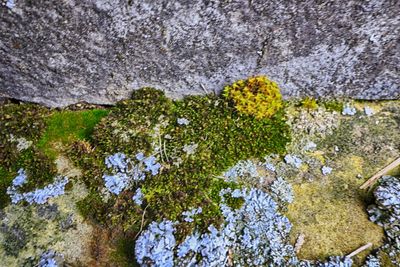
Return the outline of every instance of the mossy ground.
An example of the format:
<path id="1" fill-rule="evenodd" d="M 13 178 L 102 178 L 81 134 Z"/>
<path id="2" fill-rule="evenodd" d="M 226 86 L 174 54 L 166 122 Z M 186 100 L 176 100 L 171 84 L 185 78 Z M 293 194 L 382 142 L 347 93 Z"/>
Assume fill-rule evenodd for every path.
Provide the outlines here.
<path id="1" fill-rule="evenodd" d="M 286 214 L 294 226 L 291 235 L 293 244 L 300 233 L 305 234 L 305 242 L 300 251 L 299 257 L 305 259 L 321 259 L 333 255 L 346 255 L 365 244 L 371 242 L 374 249 L 383 244 L 385 237 L 382 228 L 369 221 L 366 211 L 367 206 L 373 203 L 372 191 L 359 190 L 360 185 L 367 179 L 395 159 L 400 154 L 400 122 L 399 117 L 400 101 L 378 102 L 357 101 L 350 104 L 357 108 L 357 114 L 353 116 L 342 116 L 340 110 L 332 109 L 331 105 L 319 104 L 327 111 L 308 111 L 309 115 L 304 115 L 305 111 L 300 109 L 289 109 L 293 116 L 291 120 L 292 126 L 297 131 L 293 133 L 293 140 L 287 152 L 301 155 L 306 162 L 301 170 L 292 171 L 286 170 L 293 186 L 295 197 Z M 361 266 L 366 256 L 373 249 L 369 249 L 353 258 L 356 266 Z M 310 152 L 304 151 L 304 145 L 311 140 L 317 144 L 316 150 Z M 333 168 L 332 174 L 324 176 L 321 172 L 321 166 L 329 166 Z M 366 105 L 374 110 L 374 115 L 369 117 L 363 112 Z M 297 127 L 296 123 L 305 126 L 306 121 L 313 126 Z M 394 169 L 390 174 L 398 176 L 398 169 Z M 330 112 L 336 112 L 333 118 Z M 296 121 L 300 116 L 304 120 Z"/>
<path id="2" fill-rule="evenodd" d="M 96 109 L 80 111 L 68 111 L 52 110 L 33 104 L 7 104 L 0 107 L 0 207 L 5 207 L 10 201 L 5 191 L 20 168 L 24 168 L 28 176 L 28 183 L 23 186 L 22 190 L 26 192 L 43 187 L 47 184 L 52 182 L 56 172 L 56 167 L 54 161 L 63 151 L 71 143 L 75 140 L 89 140 L 95 124 L 99 122 L 101 118 L 108 114 L 108 110 L 100 109 Z M 23 138 L 30 143 L 30 146 L 21 150 L 17 149 L 18 141 L 12 139 Z"/>
<path id="3" fill-rule="evenodd" d="M 86 184 L 90 190 L 89 196 L 77 204 L 85 216 L 104 226 L 122 230 L 125 235 L 135 235 L 151 221 L 166 218 L 172 220 L 181 219 L 182 212 L 195 207 L 202 207 L 203 211 L 192 223 L 181 223 L 177 228 L 177 238 L 179 243 L 195 227 L 206 228 L 211 224 L 220 225 L 222 218 L 218 204 L 220 200 L 219 191 L 223 188 L 237 188 L 237 184 L 226 182 L 217 177 L 224 171 L 238 161 L 252 157 L 260 158 L 271 153 L 282 154 L 285 150 L 286 143 L 290 140 L 288 127 L 285 123 L 282 111 L 278 112 L 272 119 L 259 119 L 238 113 L 230 102 L 222 97 L 208 96 L 194 96 L 176 101 L 169 100 L 160 92 L 150 88 L 146 88 L 135 92 L 132 99 L 120 102 L 104 120 L 95 128 L 90 146 L 96 148 L 87 154 L 84 150 L 71 150 L 70 155 L 83 170 Z M 139 207 L 131 199 L 136 187 L 124 192 L 118 196 L 112 196 L 104 200 L 102 175 L 105 171 L 104 158 L 116 152 L 123 152 L 133 158 L 136 153 L 143 152 L 147 155 L 155 154 L 163 166 L 160 174 L 145 180 L 140 186 L 145 196 L 145 203 Z M 185 145 L 197 144 L 196 152 L 188 155 L 184 150 Z M 117 248 L 124 244 L 130 248 L 134 242 L 134 238 L 129 243 L 116 241 Z M 189 125 L 181 125 L 177 122 L 180 117 L 189 120 Z M 241 205 L 236 201 L 231 201 L 230 205 Z M 115 258 L 124 259 L 121 255 Z M 119 250 L 123 254 L 124 248 Z"/>
<path id="4" fill-rule="evenodd" d="M 49 157 L 54 159 L 57 155 L 57 149 L 60 143 L 63 147 L 67 147 L 73 142 L 77 140 L 90 140 L 95 125 L 100 122 L 101 119 L 107 115 L 109 111 L 104 109 L 91 109 L 93 110 L 70 111 L 69 110 L 54 112 L 49 115 L 46 119 L 46 129 L 37 144 L 38 148 L 42 150 Z"/>
<path id="5" fill-rule="evenodd" d="M 384 236 L 383 229 L 369 220 L 366 212 L 367 204 L 371 199 L 367 192 L 359 189 L 359 187 L 364 181 L 356 177 L 358 173 L 362 172 L 362 167 L 363 159 L 355 156 L 343 158 L 343 161 L 337 164 L 341 168 L 336 168 L 333 177 L 327 177 L 311 182 L 307 182 L 293 185 L 295 196 L 295 200 L 293 204 L 289 206 L 287 216 L 294 226 L 291 234 L 293 244 L 300 233 L 305 235 L 305 242 L 298 256 L 304 259 L 319 259 L 328 257 L 330 255 L 345 255 L 370 242 L 373 244 L 373 250 L 382 245 Z M 353 258 L 356 264 L 361 264 L 371 250 L 369 250 Z"/>
<path id="6" fill-rule="evenodd" d="M 327 123 L 316 115 L 310 115 L 310 123 L 321 123 L 320 128 L 306 127 L 303 134 L 291 120 L 293 141 L 290 145 L 290 131 L 283 109 L 270 119 L 258 120 L 250 116 L 239 114 L 231 102 L 222 97 L 212 96 L 194 96 L 176 101 L 168 99 L 159 91 L 147 88 L 135 92 L 131 99 L 120 102 L 113 108 L 72 111 L 49 110 L 35 105 L 6 105 L 0 107 L 0 174 L 0 202 L 3 207 L 10 201 L 4 190 L 9 186 L 19 167 L 25 167 L 36 179 L 31 181 L 25 190 L 30 190 L 50 182 L 55 171 L 54 159 L 67 156 L 83 173 L 80 179 L 89 191 L 70 204 L 77 207 L 85 218 L 93 224 L 96 230 L 91 249 L 94 264 L 114 262 L 117 266 L 134 266 L 134 237 L 152 221 L 164 218 L 173 220 L 180 219 L 182 211 L 201 206 L 204 212 L 191 223 L 180 223 L 177 232 L 178 242 L 195 227 L 203 228 L 212 223 L 217 224 L 222 221 L 218 207 L 219 191 L 223 188 L 241 186 L 223 181 L 217 176 L 240 160 L 252 158 L 260 159 L 269 154 L 297 153 L 305 141 L 316 141 L 319 150 L 306 156 L 311 160 L 299 171 L 287 170 L 285 178 L 294 183 L 295 201 L 289 208 L 286 214 L 294 225 L 292 233 L 293 241 L 298 233 L 305 233 L 306 239 L 299 256 L 308 259 L 322 259 L 332 255 L 344 255 L 368 242 L 373 242 L 375 248 L 380 245 L 384 237 L 381 228 L 368 221 L 365 210 L 370 196 L 357 188 L 365 179 L 394 158 L 400 148 L 398 135 L 393 135 L 400 124 L 400 106 L 399 102 L 369 103 L 379 114 L 370 118 L 360 117 L 345 118 L 339 114 L 343 106 L 341 101 L 302 103 L 285 103 L 286 113 L 295 110 L 309 114 L 323 108 L 331 121 Z M 136 153 L 155 154 L 163 166 L 161 173 L 116 196 L 106 194 L 102 175 L 106 170 L 103 158 L 117 152 L 122 152 L 133 158 Z M 9 141 L 9 133 L 32 141 L 32 147 L 18 153 L 15 142 Z M 145 195 L 144 204 L 138 207 L 131 199 L 135 190 L 139 185 Z M 320 174 L 320 168 L 324 163 L 334 168 L 333 174 L 325 177 Z M 188 154 L 183 150 L 184 145 L 198 144 L 195 154 Z M 178 125 L 177 118 L 187 118 L 189 125 Z M 332 121 L 338 121 L 334 128 L 324 127 Z M 355 104 L 361 113 L 364 101 Z M 325 134 L 315 137 L 315 132 L 328 130 Z M 356 258 L 357 265 L 362 261 L 365 253 Z M 231 206 L 240 206 L 241 202 L 229 201 Z M 334 146 L 341 148 L 339 152 L 335 151 Z M 80 184 L 77 179 L 72 184 Z M 375 124 L 383 127 L 370 127 Z"/>

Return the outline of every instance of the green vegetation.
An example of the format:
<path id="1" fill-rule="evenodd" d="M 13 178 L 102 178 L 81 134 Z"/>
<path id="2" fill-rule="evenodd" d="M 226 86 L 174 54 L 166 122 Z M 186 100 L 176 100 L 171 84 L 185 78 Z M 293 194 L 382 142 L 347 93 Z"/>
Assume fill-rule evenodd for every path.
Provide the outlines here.
<path id="1" fill-rule="evenodd" d="M 117 250 L 114 256 L 121 262 L 132 262 L 132 250 L 134 238 L 126 239 L 126 236 L 134 236 L 150 222 L 164 218 L 172 220 L 182 220 L 182 212 L 195 207 L 202 207 L 203 212 L 192 222 L 181 223 L 177 228 L 178 243 L 196 227 L 205 228 L 211 224 L 219 225 L 223 219 L 218 205 L 221 200 L 219 194 L 220 190 L 227 187 L 236 188 L 242 186 L 217 177 L 240 160 L 251 158 L 261 158 L 270 153 L 284 154 L 286 143 L 290 141 L 288 125 L 286 125 L 279 91 L 275 84 L 262 77 L 249 79 L 248 86 L 254 94 L 241 95 L 242 100 L 254 109 L 255 113 L 241 112 L 229 98 L 211 96 L 193 96 L 177 101 L 170 100 L 160 91 L 150 88 L 144 88 L 134 92 L 131 99 L 119 102 L 114 108 L 77 111 L 53 111 L 34 105 L 6 105 L 1 107 L 0 122 L 1 137 L 0 168 L 0 193 L 1 207 L 5 207 L 9 201 L 6 191 L 19 168 L 24 168 L 28 175 L 28 183 L 24 185 L 23 191 L 29 191 L 46 185 L 51 182 L 56 173 L 54 159 L 61 153 L 66 153 L 84 173 L 82 178 L 89 191 L 87 197 L 77 203 L 78 208 L 85 217 L 102 226 L 113 231 L 119 238 L 114 243 Z M 105 170 L 104 158 L 117 152 L 122 152 L 132 158 L 141 151 L 147 155 L 156 155 L 163 167 L 158 175 L 150 177 L 140 184 L 144 197 L 144 204 L 140 207 L 133 202 L 132 197 L 136 188 L 124 191 L 119 195 L 103 196 L 104 182 L 102 176 Z M 22 137 L 31 142 L 29 147 L 18 151 L 16 141 L 10 141 L 11 132 L 17 138 Z M 241 207 L 242 200 L 227 197 L 227 203 L 233 207 Z M 187 125 L 179 124 L 177 120 L 185 118 L 189 123 Z M 184 148 L 191 145 L 196 148 L 189 154 Z M 255 98 L 246 102 L 246 97 Z"/>
<path id="2" fill-rule="evenodd" d="M 61 111 L 52 113 L 46 120 L 47 126 L 46 130 L 38 143 L 38 147 L 44 151 L 46 155 L 54 159 L 57 154 L 57 143 L 60 143 L 65 146 L 69 145 L 75 140 L 89 140 L 93 131 L 94 127 L 102 118 L 108 114 L 109 110 L 99 109 L 92 109 L 94 110 L 72 111 Z"/>
<path id="3" fill-rule="evenodd" d="M 301 106 L 308 109 L 317 109 L 318 107 L 318 106 L 317 102 L 315 98 L 307 97 L 301 101 Z"/>
<path id="4" fill-rule="evenodd" d="M 185 222 L 177 226 L 177 238 L 179 243 L 194 227 L 207 228 L 210 224 L 219 225 L 223 219 L 218 206 L 220 200 L 219 192 L 223 188 L 237 188 L 241 185 L 225 181 L 218 176 L 240 160 L 251 158 L 261 158 L 270 153 L 284 154 L 286 143 L 290 140 L 288 127 L 285 122 L 282 110 L 277 110 L 275 115 L 270 118 L 259 118 L 238 112 L 227 98 L 212 96 L 191 96 L 179 101 L 172 101 L 164 96 L 163 92 L 150 88 L 144 88 L 134 92 L 131 100 L 121 101 L 95 128 L 90 143 L 76 142 L 71 145 L 69 155 L 84 172 L 83 178 L 90 192 L 78 205 L 83 215 L 102 225 L 123 231 L 127 235 L 134 235 L 152 221 L 161 219 L 180 220 L 183 212 L 195 207 L 202 207 L 203 212 L 191 223 Z M 119 196 L 111 195 L 106 201 L 100 192 L 104 186 L 102 175 L 105 171 L 104 158 L 117 152 L 122 152 L 132 158 L 139 152 L 144 152 L 147 156 L 155 154 L 163 166 L 160 174 L 150 177 L 140 184 L 144 197 L 144 204 L 140 207 L 134 204 L 132 197 L 136 188 L 122 192 Z M 198 145 L 193 154 L 184 151 L 185 145 Z M 241 207 L 241 200 L 227 199 L 230 206 Z M 179 118 L 187 119 L 189 123 L 183 126 L 178 123 Z M 129 242 L 125 246 L 133 246 Z"/>
<path id="5" fill-rule="evenodd" d="M 97 109 L 85 111 L 52 111 L 39 105 L 29 104 L 8 104 L 0 106 L 0 208 L 5 207 L 10 201 L 6 192 L 17 172 L 21 167 L 26 170 L 28 177 L 28 182 L 22 187 L 22 191 L 26 192 L 43 187 L 52 182 L 56 174 L 56 169 L 54 161 L 59 151 L 56 146 L 57 142 L 67 145 L 74 140 L 80 139 L 85 140 L 90 139 L 91 134 L 96 123 L 100 121 L 102 117 L 107 115 L 109 111 Z M 30 145 L 22 149 L 18 149 L 19 138 L 23 138 Z"/>
<path id="6" fill-rule="evenodd" d="M 334 100 L 331 100 L 327 101 L 319 101 L 318 103 L 323 106 L 329 111 L 335 111 L 341 113 L 343 109 L 343 101 Z"/>
<path id="7" fill-rule="evenodd" d="M 37 187 L 35 185 L 42 185 L 48 181 L 50 176 L 54 174 L 54 167 L 43 154 L 33 147 L 43 133 L 45 126 L 45 117 L 49 115 L 49 110 L 38 105 L 30 104 L 9 104 L 0 106 L 0 208 L 4 207 L 11 201 L 6 193 L 7 188 L 11 183 L 19 168 L 26 167 L 28 175 L 32 175 L 36 179 L 23 186 L 26 191 Z M 18 148 L 18 138 L 23 138 L 27 141 L 32 142 L 29 148 L 20 151 Z"/>
<path id="8" fill-rule="evenodd" d="M 277 84 L 275 82 L 271 81 L 264 76 L 256 76 L 258 77 L 253 77 L 246 80 L 239 80 L 232 85 L 224 87 L 224 96 L 227 98 L 232 100 L 237 110 L 242 113 L 254 116 L 259 119 L 264 118 L 269 118 L 282 108 L 282 99 L 280 91 Z"/>

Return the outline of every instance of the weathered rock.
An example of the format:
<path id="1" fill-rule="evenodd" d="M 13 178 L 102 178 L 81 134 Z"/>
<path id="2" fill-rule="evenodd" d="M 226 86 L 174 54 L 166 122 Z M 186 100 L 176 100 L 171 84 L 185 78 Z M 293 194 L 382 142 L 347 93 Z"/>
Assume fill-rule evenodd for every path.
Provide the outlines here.
<path id="1" fill-rule="evenodd" d="M 57 1 L 40 1 L 16 0 L 14 8 L 11 4 L 0 6 L 0 96 L 42 103 L 52 106 L 62 106 L 82 101 L 93 103 L 108 104 L 129 96 L 132 90 L 144 86 L 151 86 L 164 89 L 169 96 L 180 97 L 186 94 L 198 94 L 221 90 L 225 84 L 256 74 L 265 74 L 279 83 L 286 98 L 309 95 L 319 97 L 349 97 L 367 99 L 377 99 L 400 98 L 400 91 L 398 87 L 399 71 L 400 2 L 395 0 L 347 1 L 264 1 L 260 0 L 244 1 L 210 1 L 206 0 L 184 1 L 121 1 L 102 0 L 80 1 L 73 0 Z"/>

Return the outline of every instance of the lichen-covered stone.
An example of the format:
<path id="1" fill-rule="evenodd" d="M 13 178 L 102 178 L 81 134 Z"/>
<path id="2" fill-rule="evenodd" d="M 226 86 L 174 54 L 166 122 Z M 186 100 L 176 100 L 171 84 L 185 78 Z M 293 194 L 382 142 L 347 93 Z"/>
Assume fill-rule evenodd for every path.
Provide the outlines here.
<path id="1" fill-rule="evenodd" d="M 200 94 L 222 90 L 224 85 L 251 75 L 264 74 L 278 83 L 285 97 L 311 96 L 320 97 L 344 96 L 367 99 L 399 98 L 398 82 L 399 74 L 398 70 L 399 54 L 397 47 L 399 32 L 399 17 L 400 7 L 396 1 L 340 1 L 328 3 L 312 0 L 302 2 L 288 1 L 237 0 L 233 1 L 148 1 L 144 2 L 99 0 L 91 1 L 38 1 L 19 0 L 0 6 L 0 58 L 0 97 L 7 97 L 42 103 L 52 106 L 63 106 L 80 101 L 109 104 L 128 97 L 133 89 L 148 86 L 164 88 L 168 96 L 180 97 L 186 94 Z"/>

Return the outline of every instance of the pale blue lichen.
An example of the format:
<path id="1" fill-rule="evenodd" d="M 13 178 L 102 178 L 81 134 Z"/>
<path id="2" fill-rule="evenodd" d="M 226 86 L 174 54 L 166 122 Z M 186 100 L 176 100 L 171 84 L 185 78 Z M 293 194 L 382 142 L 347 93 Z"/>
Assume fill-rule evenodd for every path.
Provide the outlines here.
<path id="1" fill-rule="evenodd" d="M 316 149 L 317 148 L 317 144 L 311 141 L 309 142 L 307 142 L 303 149 L 305 151 L 312 151 Z"/>
<path id="2" fill-rule="evenodd" d="M 130 186 L 132 180 L 130 176 L 129 176 L 125 173 L 117 173 L 113 175 L 103 175 L 104 182 L 106 187 L 110 192 L 115 194 L 118 195 L 124 190 Z"/>
<path id="3" fill-rule="evenodd" d="M 233 254 L 232 262 L 236 266 L 241 266 L 245 265 L 252 266 L 270 264 L 277 266 L 287 263 L 286 259 L 294 256 L 293 248 L 287 241 L 291 226 L 289 220 L 278 213 L 276 204 L 272 198 L 266 193 L 258 189 L 251 189 L 235 190 L 225 189 L 220 192 L 223 200 L 220 206 L 223 215 L 225 219 L 225 223 L 219 230 L 212 225 L 208 228 L 208 232 L 201 235 L 197 232 L 187 237 L 183 243 L 179 245 L 178 250 L 179 259 L 176 259 L 180 266 L 190 263 L 194 266 L 225 266 L 228 260 L 229 253 Z M 233 197 L 244 197 L 244 203 L 242 207 L 236 210 L 231 208 L 223 202 L 228 193 Z"/>
<path id="4" fill-rule="evenodd" d="M 147 172 L 151 172 L 151 173 L 153 176 L 158 174 L 159 172 L 160 167 L 161 169 L 161 164 L 157 162 L 157 160 L 154 156 L 150 156 L 148 157 L 143 159 L 143 163 L 144 163 L 146 167 L 145 170 Z"/>
<path id="5" fill-rule="evenodd" d="M 284 158 L 285 162 L 288 164 L 294 166 L 292 167 L 300 168 L 301 164 L 302 166 L 302 161 L 299 157 L 295 155 L 287 154 Z"/>
<path id="6" fill-rule="evenodd" d="M 330 174 L 331 174 L 331 173 L 333 169 L 331 167 L 327 166 L 322 166 L 321 171 L 324 176 Z"/>
<path id="7" fill-rule="evenodd" d="M 198 208 L 194 208 L 188 211 L 183 212 L 182 215 L 183 217 L 184 215 L 184 221 L 188 222 L 192 222 L 194 221 L 193 216 L 197 215 L 202 213 L 202 208 L 200 207 Z"/>
<path id="8" fill-rule="evenodd" d="M 65 187 L 69 180 L 65 177 L 57 176 L 52 184 L 50 184 L 41 189 L 37 189 L 33 191 L 29 192 L 21 193 L 19 191 L 20 187 L 27 182 L 27 177 L 26 173 L 24 169 L 20 169 L 17 176 L 14 179 L 11 186 L 7 188 L 7 193 L 10 197 L 13 204 L 16 204 L 24 200 L 31 204 L 35 203 L 38 204 L 42 204 L 46 203 L 49 199 L 65 194 Z"/>
<path id="9" fill-rule="evenodd" d="M 143 198 L 144 196 L 141 190 L 141 188 L 138 188 L 135 192 L 134 197 L 133 195 L 132 199 L 135 203 L 136 204 L 140 206 L 143 202 Z"/>
<path id="10" fill-rule="evenodd" d="M 328 261 L 324 262 L 318 262 L 320 261 L 313 262 L 305 260 L 298 263 L 296 266 L 301 267 L 351 267 L 353 262 L 351 259 L 352 258 L 347 257 L 333 256 L 335 257 L 330 257 Z"/>
<path id="11" fill-rule="evenodd" d="M 116 171 L 126 172 L 127 167 L 128 169 L 128 164 L 129 160 L 127 158 L 125 154 L 121 153 L 114 153 L 116 154 L 106 157 L 105 162 L 107 168 L 112 168 Z"/>
<path id="12" fill-rule="evenodd" d="M 400 239 L 400 179 L 392 176 L 384 176 L 380 179 L 380 183 L 374 192 L 375 200 L 376 204 L 369 207 L 368 212 L 370 216 L 370 220 L 380 225 L 384 228 L 387 237 L 387 241 L 385 243 L 380 249 L 385 251 L 389 256 L 393 264 L 400 265 L 399 259 Z"/>
<path id="13" fill-rule="evenodd" d="M 293 202 L 294 198 L 294 196 L 291 185 L 282 178 L 283 177 L 279 177 L 270 185 L 271 195 L 275 201 L 281 205 L 285 205 Z"/>
<path id="14" fill-rule="evenodd" d="M 15 8 L 15 4 L 14 0 L 7 0 L 6 5 L 7 8 L 11 9 Z"/>
<path id="15" fill-rule="evenodd" d="M 178 118 L 177 121 L 178 124 L 181 125 L 187 125 L 185 126 L 189 125 L 190 121 L 188 119 L 184 118 Z"/>
<path id="16" fill-rule="evenodd" d="M 167 220 L 165 220 L 159 223 L 153 222 L 149 225 L 148 229 L 141 233 L 141 234 L 136 241 L 135 249 L 135 253 L 138 263 L 144 266 L 161 266 L 170 267 L 174 266 L 173 259 L 174 261 L 174 253 L 173 251 L 176 245 L 176 241 L 173 234 L 175 231 L 174 222 Z"/>
<path id="17" fill-rule="evenodd" d="M 293 248 L 288 242 L 288 235 L 292 225 L 287 218 L 279 214 L 275 201 L 266 193 L 258 189 L 238 189 L 234 190 L 226 189 L 221 191 L 222 201 L 220 208 L 226 222 L 218 229 L 214 226 L 210 225 L 207 232 L 202 234 L 196 230 L 177 246 L 173 235 L 175 223 L 165 220 L 160 223 L 153 222 L 146 231 L 142 233 L 136 242 L 135 253 L 139 263 L 143 266 L 149 265 L 156 266 L 172 266 L 175 262 L 175 266 L 225 266 L 230 259 L 235 266 L 246 265 L 268 265 L 281 266 L 293 261 L 294 253 Z M 243 197 L 244 203 L 240 209 L 232 209 L 225 202 L 225 197 L 229 194 L 233 197 Z M 190 214 L 197 214 L 200 210 L 190 210 Z M 229 258 L 231 253 L 234 258 Z M 177 257 L 173 258 L 176 252 Z"/>
<path id="18" fill-rule="evenodd" d="M 135 162 L 122 153 L 116 153 L 116 154 L 106 157 L 105 162 L 106 166 L 110 169 L 111 174 L 103 174 L 103 178 L 105 183 L 106 188 L 111 192 L 117 195 L 121 193 L 124 190 L 128 188 L 135 182 L 139 182 L 144 180 L 146 176 L 146 172 L 154 176 L 158 174 L 161 167 L 161 165 L 154 156 L 145 157 L 143 153 L 139 153 L 135 155 L 137 162 Z"/>
<path id="19" fill-rule="evenodd" d="M 63 258 L 63 255 L 55 252 L 56 251 L 51 250 L 44 252 L 41 256 L 39 262 L 37 266 L 40 267 L 54 267 L 63 266 L 62 262 Z"/>
<path id="20" fill-rule="evenodd" d="M 356 111 L 355 107 L 352 106 L 348 104 L 347 104 L 343 107 L 342 114 L 343 115 L 352 116 L 356 114 L 357 111 Z"/>
<path id="21" fill-rule="evenodd" d="M 19 174 L 14 178 L 14 179 L 12 183 L 13 186 L 18 187 L 26 183 L 27 181 L 27 175 L 24 169 L 22 168 L 20 168 L 17 173 Z"/>
<path id="22" fill-rule="evenodd" d="M 376 257 L 372 255 L 369 255 L 367 258 L 367 259 L 364 265 L 362 266 L 365 267 L 381 267 L 380 261 L 379 258 Z"/>
<path id="23" fill-rule="evenodd" d="M 250 160 L 242 160 L 244 161 L 240 161 L 234 166 L 229 169 L 223 174 L 225 178 L 229 181 L 237 182 L 238 178 L 243 177 L 255 178 L 259 177 L 259 174 L 257 170 L 257 164 Z"/>
<path id="24" fill-rule="evenodd" d="M 28 203 L 33 204 L 31 203 L 43 204 L 47 202 L 50 198 L 53 198 L 64 194 L 65 192 L 65 187 L 69 180 L 65 177 L 56 177 L 55 182 L 46 186 L 42 189 L 37 189 L 34 191 L 22 194 L 24 198 Z"/>
<path id="25" fill-rule="evenodd" d="M 369 117 L 373 115 L 375 112 L 373 109 L 368 106 L 365 106 L 364 109 L 364 113 L 367 114 L 365 115 Z"/>
<path id="26" fill-rule="evenodd" d="M 220 207 L 225 222 L 218 228 L 211 224 L 204 233 L 194 230 L 192 234 L 188 235 L 181 244 L 177 244 L 174 235 L 175 225 L 179 223 L 165 220 L 159 223 L 153 222 L 140 236 L 136 242 L 135 252 L 138 263 L 143 266 L 263 266 L 344 267 L 352 266 L 352 259 L 345 257 L 332 257 L 326 262 L 298 260 L 293 249 L 289 242 L 289 233 L 291 229 L 291 225 L 288 219 L 279 213 L 277 204 L 270 195 L 258 189 L 234 189 L 227 188 L 220 191 L 221 200 Z M 240 208 L 234 209 L 226 204 L 226 197 L 243 198 L 244 202 Z M 188 216 L 199 212 L 196 209 L 188 211 Z"/>

